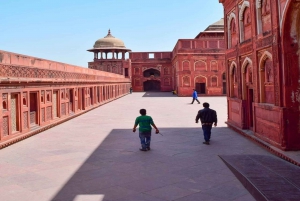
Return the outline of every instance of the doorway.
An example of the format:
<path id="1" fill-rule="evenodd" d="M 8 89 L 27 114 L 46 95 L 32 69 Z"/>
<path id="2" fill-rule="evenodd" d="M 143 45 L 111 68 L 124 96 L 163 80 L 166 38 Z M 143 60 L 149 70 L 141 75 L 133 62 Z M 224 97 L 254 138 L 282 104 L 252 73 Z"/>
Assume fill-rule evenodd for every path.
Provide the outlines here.
<path id="1" fill-rule="evenodd" d="M 248 116 L 248 124 L 250 129 L 253 130 L 253 110 L 254 94 L 253 89 L 248 89 L 248 100 L 247 98 L 248 102 L 247 100 Z"/>
<path id="2" fill-rule="evenodd" d="M 53 91 L 52 101 L 53 105 L 52 109 L 53 111 L 53 118 L 57 118 L 58 116 L 58 97 L 57 99 L 58 95 L 58 91 Z"/>
<path id="3" fill-rule="evenodd" d="M 154 80 L 149 80 L 147 81 L 146 81 L 143 83 L 144 87 L 144 91 L 159 91 L 161 90 L 160 81 Z"/>
<path id="4" fill-rule="evenodd" d="M 19 98 L 18 94 L 12 94 L 11 97 L 11 118 L 12 128 L 12 132 L 15 132 L 20 131 L 19 128 L 19 111 L 18 102 Z"/>
<path id="5" fill-rule="evenodd" d="M 70 113 L 73 112 L 73 101 L 74 103 L 73 95 L 73 91 L 74 93 L 73 89 L 70 89 L 69 98 L 69 109 Z"/>
<path id="6" fill-rule="evenodd" d="M 198 94 L 206 94 L 206 83 L 196 83 L 196 90 Z"/>
<path id="7" fill-rule="evenodd" d="M 38 107 L 37 92 L 34 92 L 30 93 L 30 125 L 33 126 L 34 126 L 38 124 Z"/>

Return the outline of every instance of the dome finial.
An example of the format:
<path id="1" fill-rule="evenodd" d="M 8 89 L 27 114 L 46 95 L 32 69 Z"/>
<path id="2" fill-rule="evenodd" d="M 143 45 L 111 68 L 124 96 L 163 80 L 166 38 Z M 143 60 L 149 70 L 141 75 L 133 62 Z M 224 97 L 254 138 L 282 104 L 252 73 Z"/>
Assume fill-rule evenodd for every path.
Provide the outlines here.
<path id="1" fill-rule="evenodd" d="M 114 38 L 111 34 L 111 30 L 109 28 L 107 36 L 103 38 Z"/>

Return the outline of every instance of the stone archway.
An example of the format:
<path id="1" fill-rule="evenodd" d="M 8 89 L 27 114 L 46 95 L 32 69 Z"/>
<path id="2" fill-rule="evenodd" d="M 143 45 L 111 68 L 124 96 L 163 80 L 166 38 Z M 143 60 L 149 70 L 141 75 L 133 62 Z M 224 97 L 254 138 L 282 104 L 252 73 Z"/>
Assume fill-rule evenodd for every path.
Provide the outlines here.
<path id="1" fill-rule="evenodd" d="M 156 69 L 151 69 L 153 68 L 149 69 L 148 69 L 143 72 L 143 76 L 147 78 L 150 77 L 160 77 L 160 71 Z"/>
<path id="2" fill-rule="evenodd" d="M 143 83 L 144 91 L 161 91 L 161 82 L 158 80 L 148 80 Z"/>
<path id="3" fill-rule="evenodd" d="M 285 121 L 287 126 L 284 129 L 286 133 L 282 140 L 288 149 L 300 149 L 300 138 L 299 136 L 300 124 L 300 60 L 299 51 L 300 53 L 300 26 L 299 28 L 300 20 L 300 2 L 293 0 L 287 1 L 282 20 L 281 29 L 281 36 L 282 34 L 281 43 L 282 50 L 281 57 L 282 62 L 283 60 L 283 65 L 279 73 L 284 75 L 283 78 L 284 85 L 282 88 L 282 94 L 284 94 L 282 105 L 287 109 L 284 111 Z"/>

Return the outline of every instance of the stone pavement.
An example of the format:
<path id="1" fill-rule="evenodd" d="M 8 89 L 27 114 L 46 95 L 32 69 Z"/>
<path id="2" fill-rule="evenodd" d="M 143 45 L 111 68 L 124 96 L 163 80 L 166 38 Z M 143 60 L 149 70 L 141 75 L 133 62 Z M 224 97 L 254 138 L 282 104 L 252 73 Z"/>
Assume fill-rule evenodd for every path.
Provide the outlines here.
<path id="1" fill-rule="evenodd" d="M 202 108 L 202 104 L 190 104 L 191 97 L 175 97 L 169 93 L 133 93 L 48 130 L 4 149 L 0 150 L 0 201 L 46 201 L 50 200 L 65 201 L 164 201 L 172 200 L 181 201 L 212 201 L 248 201 L 255 200 L 231 172 L 217 155 L 272 155 L 264 149 L 226 127 L 227 112 L 226 97 L 199 97 L 200 102 L 209 102 L 212 108 L 217 110 L 219 122 L 217 128 L 213 128 L 212 134 L 211 145 L 203 145 L 203 136 L 199 124 L 195 124 L 194 120 L 198 110 Z M 138 133 L 132 133 L 133 124 L 141 108 L 145 108 L 163 135 L 152 135 L 151 151 L 143 152 L 139 151 L 139 142 Z"/>

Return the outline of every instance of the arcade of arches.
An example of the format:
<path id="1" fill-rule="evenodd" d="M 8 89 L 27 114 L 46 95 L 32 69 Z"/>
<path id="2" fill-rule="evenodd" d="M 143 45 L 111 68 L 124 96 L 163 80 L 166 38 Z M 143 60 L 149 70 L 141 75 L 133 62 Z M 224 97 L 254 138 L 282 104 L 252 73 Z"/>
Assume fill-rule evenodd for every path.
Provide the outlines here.
<path id="1" fill-rule="evenodd" d="M 300 30 L 299 26 L 300 20 L 300 2 L 295 0 L 245 0 L 232 2 L 232 0 L 220 0 L 224 7 L 226 52 L 225 57 L 225 62 L 227 74 L 228 92 L 228 125 L 233 128 L 242 131 L 242 129 L 251 130 L 255 136 L 283 150 L 300 150 L 300 116 L 299 109 L 300 104 L 299 65 Z"/>
<path id="2" fill-rule="evenodd" d="M 178 96 L 190 96 L 194 88 L 201 96 L 210 95 L 215 96 L 227 94 L 228 112 L 228 126 L 238 131 L 249 130 L 257 137 L 283 150 L 300 150 L 300 59 L 298 54 L 300 46 L 300 2 L 296 0 L 218 0 L 224 7 L 224 18 L 212 24 L 193 39 L 179 39 L 172 51 L 166 52 L 133 52 L 125 47 L 123 41 L 114 37 L 109 30 L 107 36 L 96 41 L 92 49 L 87 50 L 94 53 L 94 60 L 88 63 L 89 69 L 13 53 L 0 51 L 0 72 L 1 80 L 0 101 L 2 108 L 0 112 L 0 148 L 25 138 L 50 127 L 127 94 L 131 86 L 135 92 L 150 91 L 177 91 Z M 129 54 L 129 59 L 125 59 L 125 54 Z"/>

